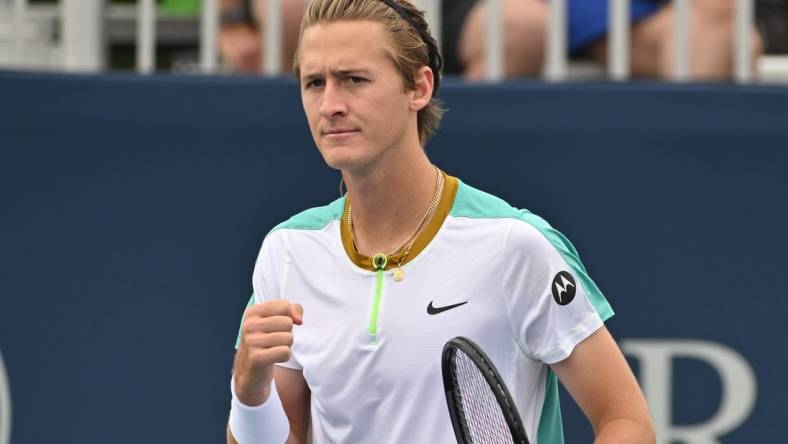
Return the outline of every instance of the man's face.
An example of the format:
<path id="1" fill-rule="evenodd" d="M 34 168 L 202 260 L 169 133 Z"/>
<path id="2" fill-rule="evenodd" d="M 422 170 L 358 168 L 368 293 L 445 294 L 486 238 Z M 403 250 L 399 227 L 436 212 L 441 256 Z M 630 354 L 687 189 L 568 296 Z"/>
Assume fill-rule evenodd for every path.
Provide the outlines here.
<path id="1" fill-rule="evenodd" d="M 410 126 L 415 132 L 416 112 L 412 108 L 411 93 L 404 91 L 402 80 L 385 48 L 388 44 L 385 28 L 379 23 L 368 21 L 341 21 L 314 25 L 304 31 L 299 49 L 302 102 L 314 140 L 326 163 L 333 168 L 350 171 L 363 171 L 398 150 Z"/>

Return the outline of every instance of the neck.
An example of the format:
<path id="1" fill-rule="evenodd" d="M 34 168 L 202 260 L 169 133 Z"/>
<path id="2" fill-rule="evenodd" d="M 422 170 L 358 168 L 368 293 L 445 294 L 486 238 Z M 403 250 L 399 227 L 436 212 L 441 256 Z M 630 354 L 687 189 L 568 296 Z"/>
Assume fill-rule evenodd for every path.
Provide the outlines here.
<path id="1" fill-rule="evenodd" d="M 390 164 L 383 168 L 374 168 L 364 173 L 343 172 L 352 208 L 353 230 L 358 250 L 362 255 L 371 256 L 379 252 L 391 253 L 415 232 L 432 202 L 435 193 L 436 177 L 436 170 L 419 146 L 418 155 L 410 159 L 389 160 Z"/>

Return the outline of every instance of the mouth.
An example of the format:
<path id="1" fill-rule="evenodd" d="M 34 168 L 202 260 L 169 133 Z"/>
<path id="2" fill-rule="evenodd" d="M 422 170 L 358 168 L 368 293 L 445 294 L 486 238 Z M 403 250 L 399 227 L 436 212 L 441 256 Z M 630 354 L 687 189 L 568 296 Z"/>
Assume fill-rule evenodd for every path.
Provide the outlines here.
<path id="1" fill-rule="evenodd" d="M 324 137 L 333 138 L 338 138 L 350 136 L 359 133 L 360 131 L 356 129 L 348 128 L 339 128 L 323 131 L 322 134 Z"/>

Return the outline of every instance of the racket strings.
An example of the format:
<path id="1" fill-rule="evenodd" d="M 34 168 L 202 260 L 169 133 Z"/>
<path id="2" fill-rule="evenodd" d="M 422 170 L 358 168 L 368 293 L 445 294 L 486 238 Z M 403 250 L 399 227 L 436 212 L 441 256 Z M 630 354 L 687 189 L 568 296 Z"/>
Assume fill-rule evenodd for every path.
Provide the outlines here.
<path id="1" fill-rule="evenodd" d="M 461 420 L 466 425 L 471 443 L 487 444 L 513 443 L 512 434 L 496 397 L 480 370 L 468 355 L 461 351 L 457 350 L 452 359 L 451 370 L 456 382 L 455 394 L 461 405 Z"/>

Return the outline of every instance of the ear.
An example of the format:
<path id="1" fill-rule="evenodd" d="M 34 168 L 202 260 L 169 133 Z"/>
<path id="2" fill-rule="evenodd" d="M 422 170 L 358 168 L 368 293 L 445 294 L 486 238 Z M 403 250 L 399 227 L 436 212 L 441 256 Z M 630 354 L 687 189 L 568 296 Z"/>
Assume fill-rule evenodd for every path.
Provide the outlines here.
<path id="1" fill-rule="evenodd" d="M 428 105 L 431 99 L 434 86 L 434 75 L 431 69 L 427 66 L 423 66 L 415 73 L 415 84 L 412 93 L 410 107 L 412 111 L 419 111 Z"/>

